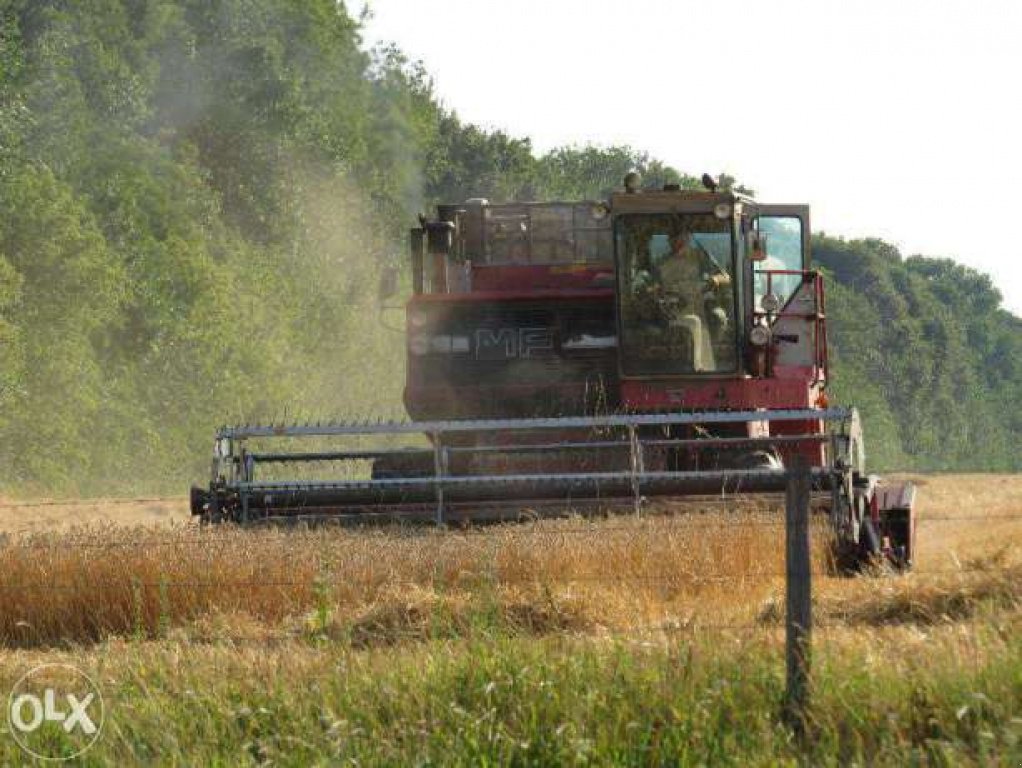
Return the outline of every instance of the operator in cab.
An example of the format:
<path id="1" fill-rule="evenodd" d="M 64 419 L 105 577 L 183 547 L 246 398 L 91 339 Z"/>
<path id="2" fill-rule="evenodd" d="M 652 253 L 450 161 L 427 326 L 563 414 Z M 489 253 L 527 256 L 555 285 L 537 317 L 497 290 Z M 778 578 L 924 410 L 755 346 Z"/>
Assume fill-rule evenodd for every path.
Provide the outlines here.
<path id="1" fill-rule="evenodd" d="M 712 342 L 727 328 L 728 316 L 718 301 L 719 292 L 730 290 L 730 276 L 715 263 L 706 250 L 693 243 L 690 233 L 681 230 L 671 237 L 671 251 L 661 264 L 659 270 L 661 300 L 671 327 L 685 329 L 692 339 L 692 364 L 695 371 L 707 371 L 716 369 Z"/>

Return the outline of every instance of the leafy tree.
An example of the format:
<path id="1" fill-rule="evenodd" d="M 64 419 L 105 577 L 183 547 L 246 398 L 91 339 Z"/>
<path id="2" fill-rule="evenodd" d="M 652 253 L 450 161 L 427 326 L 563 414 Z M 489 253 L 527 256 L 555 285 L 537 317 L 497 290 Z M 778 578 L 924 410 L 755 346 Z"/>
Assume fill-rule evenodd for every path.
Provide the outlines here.
<path id="1" fill-rule="evenodd" d="M 846 241 L 821 235 L 814 242 L 814 257 L 834 277 L 829 296 L 829 317 L 839 400 L 862 403 L 868 428 L 879 430 L 881 465 L 928 469 L 988 469 L 1017 470 L 1022 464 L 1013 447 L 1019 433 L 1018 409 L 1010 405 L 1019 380 L 1014 351 L 1020 342 L 1016 319 L 998 308 L 1002 299 L 987 276 L 948 260 L 917 257 L 903 260 L 895 247 L 876 239 Z"/>
<path id="2" fill-rule="evenodd" d="M 13 400 L 2 451 L 16 481 L 65 480 L 88 468 L 93 430 L 101 420 L 106 380 L 95 351 L 96 342 L 120 307 L 122 271 L 108 249 L 93 217 L 69 189 L 45 168 L 26 167 L 4 180 L 0 189 L 0 250 L 10 286 L 12 274 L 20 294 L 12 320 L 15 328 L 5 335 L 21 337 L 24 366 Z M 8 307 L 15 303 L 9 289 Z"/>
<path id="3" fill-rule="evenodd" d="M 138 488 L 177 490 L 202 473 L 211 426 L 225 420 L 400 412 L 404 339 L 376 309 L 373 290 L 381 265 L 404 263 L 405 233 L 416 212 L 481 195 L 494 201 L 605 198 L 635 168 L 649 186 L 700 187 L 699 179 L 631 147 L 568 146 L 537 155 L 528 139 L 468 124 L 438 100 L 428 73 L 392 45 L 365 51 L 359 21 L 333 0 L 98 0 L 84 5 L 57 0 L 0 0 L 0 468 L 0 489 L 111 493 Z M 946 259 L 901 256 L 894 247 L 877 239 L 848 240 L 818 236 L 813 246 L 829 276 L 836 396 L 863 407 L 874 466 L 1018 470 L 1022 461 L 1015 450 L 1022 427 L 1022 321 L 1004 311 L 990 278 Z M 721 174 L 721 186 L 741 190 L 733 176 Z"/>

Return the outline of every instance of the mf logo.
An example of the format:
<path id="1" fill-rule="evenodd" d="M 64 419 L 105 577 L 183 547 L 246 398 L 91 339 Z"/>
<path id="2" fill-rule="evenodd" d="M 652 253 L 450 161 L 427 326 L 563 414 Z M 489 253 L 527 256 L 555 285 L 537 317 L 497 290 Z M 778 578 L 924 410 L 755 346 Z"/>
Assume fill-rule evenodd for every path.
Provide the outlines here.
<path id="1" fill-rule="evenodd" d="M 548 356 L 554 352 L 554 330 L 550 328 L 502 328 L 498 329 L 477 329 L 475 333 L 475 355 L 478 360 L 499 360 Z"/>
<path id="2" fill-rule="evenodd" d="M 67 760 L 80 755 L 95 743 L 102 728 L 104 715 L 102 698 L 98 688 L 89 677 L 72 665 L 62 664 L 45 664 L 31 670 L 16 683 L 9 697 L 7 716 L 11 734 L 19 745 L 28 753 L 42 760 Z"/>

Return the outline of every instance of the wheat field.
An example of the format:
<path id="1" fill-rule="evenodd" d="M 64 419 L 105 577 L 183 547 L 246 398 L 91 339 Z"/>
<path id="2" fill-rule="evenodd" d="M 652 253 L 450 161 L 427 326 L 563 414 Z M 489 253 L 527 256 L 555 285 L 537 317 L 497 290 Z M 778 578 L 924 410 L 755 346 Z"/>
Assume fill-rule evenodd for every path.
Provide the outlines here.
<path id="1" fill-rule="evenodd" d="M 7 646 L 26 647 L 92 642 L 119 635 L 153 637 L 175 628 L 206 637 L 214 624 L 221 632 L 289 638 L 318 622 L 318 631 L 364 645 L 385 644 L 427 636 L 439 616 L 457 632 L 480 610 L 496 611 L 510 627 L 528 632 L 600 633 L 666 628 L 735 626 L 769 622 L 783 590 L 783 513 L 779 498 L 691 501 L 649 514 L 590 519 L 580 517 L 445 531 L 424 527 L 345 529 L 199 529 L 174 502 L 96 503 L 6 509 L 0 518 L 7 544 L 0 549 L 4 599 L 0 607 L 0 638 Z M 815 591 L 820 616 L 849 614 L 885 594 L 893 604 L 912 605 L 914 592 L 940 604 L 940 595 L 972 593 L 973 583 L 1016 572 L 1022 533 L 1022 480 L 1014 476 L 913 476 L 920 489 L 918 573 L 902 578 L 852 579 L 831 576 L 826 562 L 827 532 L 822 520 L 814 527 Z"/>
<path id="2" fill-rule="evenodd" d="M 828 568 L 826 526 L 814 525 L 815 742 L 796 745 L 773 714 L 783 685 L 783 525 L 779 498 L 692 501 L 645 514 L 552 520 L 441 531 L 426 527 L 349 529 L 201 528 L 189 521 L 183 501 L 82 502 L 0 508 L 0 690 L 32 665 L 58 660 L 89 670 L 110 694 L 113 725 L 93 754 L 97 764 L 175 764 L 444 763 L 743 763 L 988 764 L 1022 747 L 1022 480 L 1015 476 L 937 475 L 911 477 L 919 486 L 919 549 L 915 573 L 836 577 Z M 0 727 L 0 762 L 19 761 Z"/>

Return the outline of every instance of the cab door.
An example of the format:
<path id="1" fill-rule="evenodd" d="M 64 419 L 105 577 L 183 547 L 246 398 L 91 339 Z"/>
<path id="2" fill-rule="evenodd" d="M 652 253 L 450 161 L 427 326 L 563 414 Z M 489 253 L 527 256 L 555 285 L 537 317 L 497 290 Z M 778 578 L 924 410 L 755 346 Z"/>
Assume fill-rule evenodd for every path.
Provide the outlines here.
<path id="1" fill-rule="evenodd" d="M 802 282 L 801 277 L 797 275 L 774 274 L 778 271 L 800 271 L 809 269 L 811 261 L 810 246 L 811 236 L 809 207 L 805 205 L 771 204 L 759 204 L 758 231 L 767 235 L 767 261 L 752 262 L 753 305 L 757 306 L 768 289 L 780 297 L 782 305 L 786 304 Z"/>
<path id="2" fill-rule="evenodd" d="M 774 338 L 778 340 L 774 362 L 777 367 L 792 370 L 814 371 L 813 377 L 823 376 L 825 366 L 825 334 L 822 311 L 822 294 L 818 289 L 818 281 L 804 277 L 803 271 L 810 269 L 810 226 L 808 205 L 760 205 L 757 230 L 767 236 L 765 261 L 751 262 L 753 272 L 752 293 L 753 317 L 770 320 Z M 779 311 L 764 313 L 763 299 L 769 292 L 779 299 Z"/>

